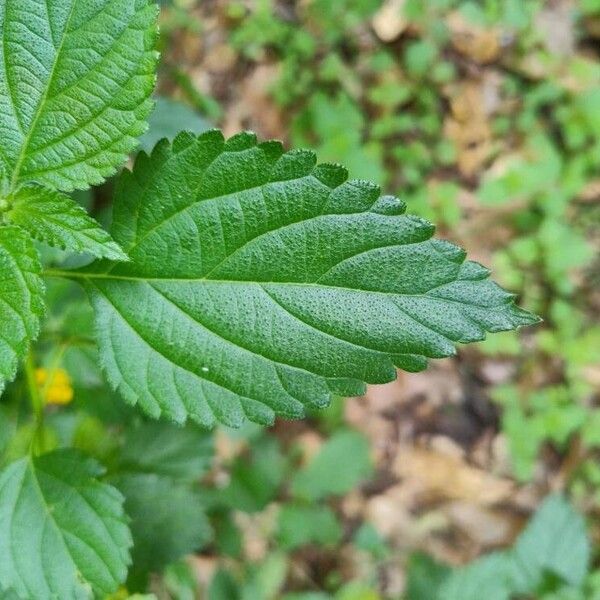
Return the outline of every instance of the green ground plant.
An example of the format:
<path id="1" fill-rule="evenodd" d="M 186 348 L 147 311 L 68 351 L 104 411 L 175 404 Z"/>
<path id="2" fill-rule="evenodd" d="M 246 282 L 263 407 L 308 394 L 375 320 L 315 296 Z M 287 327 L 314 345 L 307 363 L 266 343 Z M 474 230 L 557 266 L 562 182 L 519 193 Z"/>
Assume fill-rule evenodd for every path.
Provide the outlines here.
<path id="1" fill-rule="evenodd" d="M 526 148 L 499 175 L 486 176 L 472 185 L 481 206 L 505 209 L 503 220 L 517 233 L 493 259 L 501 282 L 524 297 L 524 305 L 545 316 L 547 327 L 534 334 L 521 370 L 528 375 L 541 361 L 558 359 L 562 366 L 558 381 L 545 381 L 533 393 L 527 385 L 501 384 L 495 390 L 517 480 L 531 480 L 541 448 L 549 442 L 562 451 L 579 438 L 586 449 L 600 447 L 598 415 L 584 371 L 600 360 L 600 331 L 580 298 L 581 281 L 572 275 L 595 264 L 588 234 L 598 219 L 589 207 L 573 213 L 572 199 L 582 193 L 599 168 L 598 69 L 587 62 L 570 65 L 577 83 L 566 82 L 543 51 L 532 20 L 543 4 L 490 1 L 405 2 L 406 17 L 428 32 L 402 46 L 399 60 L 385 46 L 364 52 L 354 28 L 373 16 L 380 2 L 311 2 L 306 29 L 275 14 L 274 2 L 229 3 L 233 45 L 250 62 L 271 51 L 281 56 L 281 74 L 270 95 L 293 114 L 290 136 L 294 145 L 313 147 L 321 160 L 343 162 L 317 164 L 314 152 L 286 151 L 247 132 L 228 139 L 183 105 L 166 98 L 150 99 L 155 84 L 157 8 L 149 0 L 0 0 L 0 26 L 4 37 L 0 70 L 0 598 L 124 598 L 130 592 L 147 592 L 150 573 L 163 573 L 163 584 L 173 598 L 194 598 L 199 592 L 187 565 L 179 558 L 212 542 L 220 554 L 236 562 L 241 556 L 239 532 L 233 523 L 236 512 L 258 513 L 276 499 L 286 499 L 275 520 L 275 547 L 263 564 L 219 569 L 207 593 L 210 600 L 281 597 L 290 552 L 310 544 L 334 549 L 347 533 L 331 503 L 373 474 L 366 440 L 338 425 L 336 409 L 342 397 L 362 394 L 365 384 L 391 382 L 397 367 L 410 371 L 424 370 L 428 359 L 453 355 L 456 345 L 484 339 L 486 331 L 504 331 L 537 322 L 488 277 L 490 273 L 453 245 L 434 238 L 430 218 L 447 230 L 463 222 L 458 186 L 444 170 L 456 166 L 460 151 L 442 134 L 446 87 L 457 81 L 455 62 L 449 59 L 450 36 L 440 17 L 454 8 L 478 26 L 500 24 L 518 32 L 517 51 L 537 57 L 554 75 L 541 81 L 518 67 L 509 67 L 502 97 L 521 102 L 522 111 L 496 115 L 491 128 L 497 133 L 528 136 Z M 469 589 L 501 600 L 518 594 L 548 599 L 594 598 L 600 587 L 590 570 L 590 549 L 581 518 L 560 497 L 550 497 L 512 548 L 455 571 L 416 555 L 410 565 L 407 598 L 467 599 Z M 320 419 L 335 430 L 321 452 L 301 470 L 278 442 L 254 424 L 272 425 L 276 416 L 298 418 L 335 404 Z M 214 425 L 245 441 L 250 449 L 231 464 L 231 480 L 217 488 L 204 482 L 214 453 Z M 333 595 L 317 592 L 284 596 L 287 600 L 378 599 L 374 581 L 328 581 Z M 353 543 L 375 561 L 385 560 L 392 551 L 368 524 L 352 533 Z M 182 72 L 169 73 L 195 106 L 212 119 L 221 114 L 218 104 L 197 92 Z M 489 337 L 480 347 L 507 356 L 523 353 L 520 339 L 511 333 Z M 583 462 L 574 491 L 599 484 L 594 461 Z M 90 216 L 91 188 L 115 199 Z M 167 26 L 201 29 L 181 8 Z M 403 191 L 403 200 L 381 194 L 378 185 Z M 599 10 L 592 0 L 581 5 L 582 14 Z M 572 543 L 566 551 L 554 541 L 566 535 Z"/>
<path id="2" fill-rule="evenodd" d="M 2 413 L 5 468 L 0 476 L 0 583 L 6 596 L 30 599 L 104 597 L 127 580 L 140 589 L 146 576 L 202 544 L 210 533 L 197 483 L 206 469 L 212 441 L 198 426 L 271 424 L 276 415 L 298 419 L 309 409 L 327 406 L 333 395 L 359 395 L 367 384 L 394 380 L 396 366 L 412 371 L 425 369 L 427 359 L 452 355 L 456 344 L 482 340 L 486 333 L 533 324 L 538 318 L 514 305 L 514 298 L 488 279 L 489 272 L 452 244 L 432 238 L 434 227 L 424 219 L 405 215 L 405 204 L 364 180 L 349 180 L 343 166 L 317 162 L 311 150 L 285 152 L 279 142 L 257 142 L 255 135 L 244 132 L 227 140 L 215 129 L 199 135 L 185 132 L 157 143 L 149 154 L 142 153 L 117 177 L 110 234 L 87 214 L 81 192 L 115 174 L 136 146 L 151 112 L 156 59 L 156 6 L 147 0 L 104 0 L 97 2 L 10 0 L 0 3 L 3 46 L 0 73 L 1 186 L 0 267 L 0 382 L 9 386 Z M 309 500 L 349 490 L 370 468 L 361 439 L 351 432 L 337 434 L 308 469 L 297 474 L 291 489 L 296 499 L 280 516 L 282 547 L 292 547 L 309 539 L 323 544 L 340 536 L 333 513 L 316 513 Z M 260 463 L 274 451 L 266 441 L 250 470 L 222 495 L 224 504 L 256 501 L 238 488 L 244 482 L 264 496 L 269 486 L 258 486 Z M 68 365 L 81 407 L 66 413 L 49 413 L 45 404 L 68 402 L 72 391 L 56 365 Z M 328 473 L 340 454 L 356 457 L 347 470 Z M 298 531 L 298 521 L 320 524 L 314 531 Z M 121 425 L 118 437 L 105 432 L 110 422 Z M 84 286 L 91 309 L 73 283 Z M 104 386 L 97 363 L 111 386 Z M 169 423 L 195 423 L 180 429 Z M 141 415 L 164 420 L 149 423 Z M 20 401 L 29 394 L 29 409 Z"/>
<path id="3" fill-rule="evenodd" d="M 533 597 L 545 600 L 597 598 L 600 591 L 598 587 L 598 577 L 590 574 L 589 569 L 591 549 L 584 522 L 561 495 L 549 495 L 540 506 L 510 549 L 486 555 L 464 567 L 452 570 L 433 562 L 426 556 L 414 555 L 409 572 L 409 597 L 413 600 L 437 599 L 442 600 L 475 600 L 483 597 L 498 600 L 506 600 L 517 597 Z M 431 573 L 436 573 L 437 585 L 432 585 Z"/>

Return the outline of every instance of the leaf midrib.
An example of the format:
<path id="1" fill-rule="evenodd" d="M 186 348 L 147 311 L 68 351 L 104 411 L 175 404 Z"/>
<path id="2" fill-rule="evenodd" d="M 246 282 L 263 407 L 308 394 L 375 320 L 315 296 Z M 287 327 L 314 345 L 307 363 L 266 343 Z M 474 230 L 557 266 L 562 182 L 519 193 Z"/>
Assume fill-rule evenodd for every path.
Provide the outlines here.
<path id="1" fill-rule="evenodd" d="M 153 282 L 180 283 L 227 284 L 246 286 L 251 285 L 261 286 L 304 287 L 361 293 L 365 293 L 388 297 L 417 298 L 425 298 L 443 303 L 454 304 L 463 307 L 476 307 L 486 309 L 491 307 L 473 302 L 465 302 L 441 296 L 430 295 L 429 293 L 461 279 L 451 280 L 433 287 L 423 293 L 411 294 L 400 292 L 386 292 L 361 288 L 353 288 L 306 282 L 256 281 L 248 280 L 220 280 L 200 278 L 168 278 L 129 276 L 118 276 L 102 273 L 98 274 L 82 273 L 50 269 L 43 272 L 43 276 L 84 280 L 91 280 L 98 279 L 149 283 Z M 509 303 L 510 298 L 506 298 L 506 304 Z"/>
<path id="2" fill-rule="evenodd" d="M 25 484 L 28 473 L 31 477 L 31 480 L 39 497 L 40 504 L 43 506 L 45 514 L 45 521 L 50 523 L 55 530 L 63 545 L 64 550 L 72 561 L 72 557 L 61 530 L 53 516 L 49 505 L 43 492 L 36 473 L 36 469 L 32 461 L 31 457 L 27 457 L 24 467 L 13 507 L 11 511 L 10 530 L 10 538 L 13 539 L 12 533 L 14 524 L 14 516 L 17 506 L 25 488 Z M 52 586 L 47 578 L 45 569 L 42 569 L 42 576 L 47 589 L 52 592 Z M 17 570 L 18 574 L 24 587 L 31 593 L 28 583 L 28 579 L 23 577 L 21 573 Z M 10 542 L 11 560 L 16 568 L 17 562 L 15 558 L 14 546 Z"/>
<path id="3" fill-rule="evenodd" d="M 14 167 L 11 179 L 10 190 L 14 191 L 17 186 L 21 169 L 24 161 L 27 155 L 27 151 L 39 119 L 45 106 L 48 95 L 56 73 L 56 69 L 68 34 L 69 26 L 79 0 L 74 0 L 64 25 L 64 33 L 56 51 L 52 67 L 46 85 L 35 113 L 30 125 L 29 130 L 22 143 L 21 150 Z M 54 46 L 54 39 L 49 13 L 48 16 L 48 26 L 51 33 L 52 41 Z"/>
<path id="4" fill-rule="evenodd" d="M 58 522 L 53 518 L 50 506 L 46 501 L 41 485 L 37 476 L 35 466 L 31 465 L 35 481 L 44 502 L 44 506 L 47 508 L 48 518 L 52 521 L 64 542 L 66 550 L 74 565 L 77 571 L 80 572 L 79 566 L 74 558 L 70 548 L 66 541 L 66 536 L 71 535 L 88 547 L 105 567 L 110 577 L 117 581 L 119 576 L 113 570 L 112 566 L 100 552 L 100 551 L 87 541 L 76 533 L 68 529 L 62 529 Z M 100 517 L 109 515 L 102 515 L 88 500 L 80 487 L 73 485 L 57 476 L 45 470 L 38 468 L 39 472 L 63 486 L 73 489 L 81 500 L 90 508 L 93 513 Z M 116 546 L 117 542 L 107 524 L 101 517 L 100 521 L 106 533 Z"/>
<path id="5" fill-rule="evenodd" d="M 425 296 L 430 292 L 453 281 L 445 282 L 422 293 L 416 294 L 409 294 L 401 292 L 385 292 L 361 288 L 354 288 L 310 282 L 259 281 L 259 280 L 210 279 L 203 277 L 196 278 L 170 277 L 154 277 L 119 275 L 114 275 L 110 273 L 84 273 L 73 271 L 54 269 L 47 269 L 42 274 L 47 277 L 86 280 L 110 280 L 132 282 L 141 282 L 148 283 L 152 282 L 181 283 L 223 284 L 244 285 L 274 286 L 295 287 L 313 287 L 321 289 L 344 290 L 363 293 L 370 293 L 388 296 L 419 297 Z M 448 299 L 448 302 L 462 303 Z M 439 300 L 446 300 L 444 297 Z"/>

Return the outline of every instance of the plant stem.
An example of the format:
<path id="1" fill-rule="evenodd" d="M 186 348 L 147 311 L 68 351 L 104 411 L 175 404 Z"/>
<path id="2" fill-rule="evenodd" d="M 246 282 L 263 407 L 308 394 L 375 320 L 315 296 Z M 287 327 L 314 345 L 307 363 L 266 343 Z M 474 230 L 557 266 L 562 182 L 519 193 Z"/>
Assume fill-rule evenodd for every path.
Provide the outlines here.
<path id="1" fill-rule="evenodd" d="M 40 449 L 40 434 L 42 430 L 44 417 L 44 409 L 43 400 L 36 380 L 34 355 L 30 350 L 25 362 L 25 372 L 28 391 L 30 401 L 35 420 L 35 430 L 32 437 L 30 448 L 30 454 L 36 455 Z"/>

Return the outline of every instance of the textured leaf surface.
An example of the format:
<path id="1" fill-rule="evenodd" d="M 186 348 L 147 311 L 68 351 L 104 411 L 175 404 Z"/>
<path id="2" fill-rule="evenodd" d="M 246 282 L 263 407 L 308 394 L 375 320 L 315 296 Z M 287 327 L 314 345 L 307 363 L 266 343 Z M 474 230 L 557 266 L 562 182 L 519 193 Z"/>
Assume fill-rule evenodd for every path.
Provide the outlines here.
<path id="1" fill-rule="evenodd" d="M 137 575 L 158 569 L 205 544 L 211 537 L 212 532 L 206 516 L 198 483 L 210 466 L 213 454 L 212 437 L 209 433 L 192 424 L 182 428 L 163 422 L 142 423 L 127 432 L 121 452 L 117 473 L 112 480 L 125 496 L 125 509 L 131 520 L 131 527 L 134 541 L 132 575 Z"/>
<path id="2" fill-rule="evenodd" d="M 195 550 L 199 549 L 211 539 L 212 533 L 199 490 L 187 484 L 162 475 L 149 473 L 129 473 L 113 479 L 113 484 L 126 496 L 125 509 L 131 520 L 131 526 L 134 542 L 132 553 L 133 562 L 132 573 L 136 574 L 157 571 L 171 562 Z"/>
<path id="3" fill-rule="evenodd" d="M 43 296 L 44 288 L 40 275 L 41 268 L 37 251 L 28 235 L 22 229 L 12 226 L 0 226 L 0 393 L 6 382 L 14 378 L 19 360 L 27 351 L 30 342 L 37 336 L 39 328 L 39 320 L 44 310 Z"/>
<path id="4" fill-rule="evenodd" d="M 35 459 L 25 458 L 8 466 L 0 476 L 0 584 L 12 588 L 20 595 L 27 598 L 58 598 L 67 600 L 92 597 L 92 592 L 99 595 L 110 593 L 126 578 L 131 537 L 123 512 L 123 498 L 116 489 L 95 479 L 102 472 L 98 464 L 74 451 L 58 451 Z"/>
<path id="5" fill-rule="evenodd" d="M 27 230 L 32 236 L 53 246 L 76 252 L 85 252 L 100 258 L 115 260 L 127 260 L 127 256 L 105 230 L 79 205 L 75 201 L 65 194 L 37 186 L 25 186 L 8 199 L 9 205 L 8 217 L 11 222 Z"/>
<path id="6" fill-rule="evenodd" d="M 156 4 L 147 0 L 6 0 L 0 3 L 0 31 L 3 41 L 0 51 L 0 164 L 5 176 L 13 182 L 31 180 L 67 191 L 99 183 L 125 161 L 127 154 L 136 146 L 136 139 L 145 129 L 145 120 L 153 107 L 149 97 L 154 84 Z"/>
<path id="7" fill-rule="evenodd" d="M 365 384 L 393 381 L 397 367 L 413 371 L 425 368 L 427 359 L 454 354 L 456 344 L 484 339 L 485 331 L 499 331 L 534 323 L 537 319 L 514 305 L 514 298 L 488 279 L 489 272 L 477 263 L 465 261 L 465 252 L 447 242 L 430 239 L 435 228 L 427 221 L 405 214 L 401 200 L 380 194 L 377 185 L 362 181 L 347 181 L 344 168 L 334 165 L 317 165 L 312 151 L 284 152 L 278 142 L 257 143 L 253 134 L 241 134 L 225 142 L 219 131 L 200 135 L 182 134 L 172 144 L 160 143 L 151 156 L 140 155 L 132 173 L 126 172 L 119 181 L 112 234 L 132 259 L 131 263 L 97 265 L 73 275 L 85 281 L 96 312 L 101 356 L 110 381 L 130 403 L 137 403 L 152 416 L 164 415 L 181 422 L 189 416 L 209 426 L 218 420 L 237 427 L 246 417 L 260 423 L 271 423 L 276 413 L 288 417 L 304 416 L 305 408 L 326 406 L 332 394 L 361 395 Z"/>
<path id="8" fill-rule="evenodd" d="M 148 422 L 143 424 L 128 431 L 120 455 L 121 470 L 143 473 L 152 473 L 166 476 L 181 481 L 190 482 L 199 481 L 212 464 L 213 454 L 213 437 L 207 432 L 192 424 L 182 428 L 169 423 L 159 422 Z"/>

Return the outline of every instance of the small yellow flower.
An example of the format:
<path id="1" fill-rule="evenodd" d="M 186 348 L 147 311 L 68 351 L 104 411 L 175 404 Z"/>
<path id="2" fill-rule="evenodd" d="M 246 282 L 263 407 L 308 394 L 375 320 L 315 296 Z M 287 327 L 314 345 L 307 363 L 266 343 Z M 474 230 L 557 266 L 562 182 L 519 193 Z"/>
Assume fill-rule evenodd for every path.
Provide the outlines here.
<path id="1" fill-rule="evenodd" d="M 36 370 L 36 381 L 43 395 L 44 404 L 57 405 L 65 405 L 70 403 L 73 399 L 74 394 L 70 378 L 67 372 L 63 369 L 59 368 L 51 370 L 40 368 Z"/>

